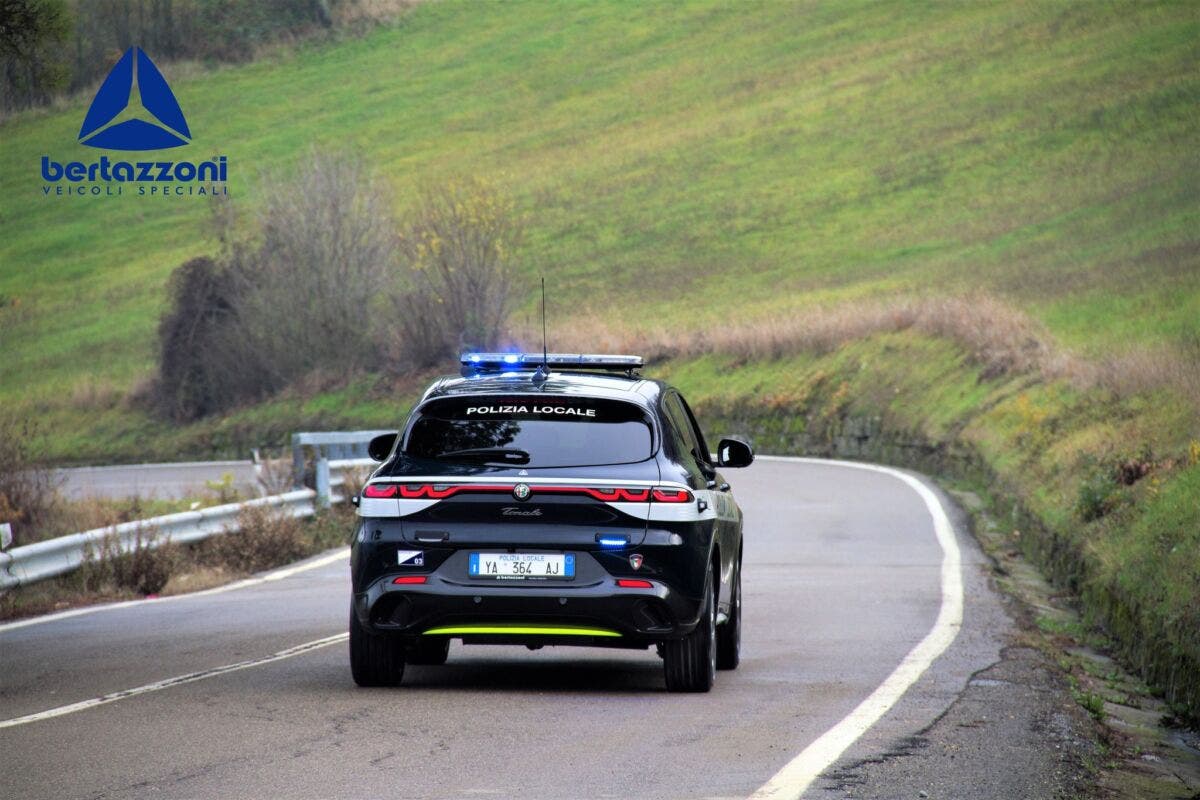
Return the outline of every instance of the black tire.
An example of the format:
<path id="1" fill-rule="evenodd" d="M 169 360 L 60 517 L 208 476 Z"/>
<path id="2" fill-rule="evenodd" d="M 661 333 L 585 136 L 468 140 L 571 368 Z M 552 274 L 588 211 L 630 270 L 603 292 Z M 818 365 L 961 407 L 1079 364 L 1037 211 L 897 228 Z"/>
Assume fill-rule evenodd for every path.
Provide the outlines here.
<path id="1" fill-rule="evenodd" d="M 450 638 L 441 636 L 423 636 L 407 649 L 405 659 L 408 664 L 417 665 L 443 665 L 447 661 L 450 644 Z"/>
<path id="2" fill-rule="evenodd" d="M 373 634 L 362 627 L 353 608 L 351 608 L 349 626 L 349 650 L 352 676 L 356 684 L 363 687 L 396 686 L 400 684 L 403 677 L 404 667 L 404 653 L 399 641 L 393 636 Z"/>
<path id="3" fill-rule="evenodd" d="M 710 565 L 706 578 L 707 594 L 700 621 L 695 630 L 683 638 L 664 642 L 664 672 L 668 691 L 701 693 L 711 691 L 715 678 L 716 664 L 715 587 L 713 570 Z"/>
<path id="4" fill-rule="evenodd" d="M 737 668 L 740 662 L 740 649 L 742 606 L 741 564 L 740 558 L 736 568 L 732 589 L 732 593 L 729 616 L 725 624 L 717 627 L 717 670 L 732 670 Z"/>

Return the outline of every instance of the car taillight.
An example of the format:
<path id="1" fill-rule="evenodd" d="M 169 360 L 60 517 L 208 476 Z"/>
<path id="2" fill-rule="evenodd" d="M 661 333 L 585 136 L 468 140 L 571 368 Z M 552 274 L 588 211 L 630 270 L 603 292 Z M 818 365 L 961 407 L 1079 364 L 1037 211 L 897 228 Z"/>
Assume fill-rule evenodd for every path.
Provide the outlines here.
<path id="1" fill-rule="evenodd" d="M 649 498 L 649 489 L 608 488 L 585 488 L 584 492 L 594 498 L 606 502 L 647 502 Z"/>
<path id="2" fill-rule="evenodd" d="M 400 496 L 406 499 L 444 499 L 451 496 L 468 487 L 450 485 L 410 484 L 400 484 L 399 488 Z"/>
<path id="3" fill-rule="evenodd" d="M 692 493 L 685 489 L 662 489 L 531 484 L 531 496 L 544 495 L 584 495 L 603 502 L 623 502 L 642 503 L 652 501 L 666 503 L 685 503 L 694 500 Z M 405 499 L 445 499 L 455 495 L 467 493 L 511 493 L 516 484 L 371 484 L 364 488 L 362 496 L 366 498 L 388 499 L 397 497 Z"/>
<path id="4" fill-rule="evenodd" d="M 425 584 L 428 576 L 418 575 L 403 575 L 395 578 L 392 582 L 394 584 L 404 585 Z"/>
<path id="5" fill-rule="evenodd" d="M 683 489 L 654 489 L 652 493 L 654 502 L 669 503 L 686 503 L 693 501 L 693 495 L 689 490 Z"/>

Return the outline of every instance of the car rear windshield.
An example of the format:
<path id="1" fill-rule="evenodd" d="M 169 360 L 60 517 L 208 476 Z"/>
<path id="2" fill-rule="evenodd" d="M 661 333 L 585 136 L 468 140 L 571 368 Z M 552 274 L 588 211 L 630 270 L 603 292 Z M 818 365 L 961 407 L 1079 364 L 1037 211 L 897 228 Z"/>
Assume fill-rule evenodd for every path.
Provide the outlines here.
<path id="1" fill-rule="evenodd" d="M 603 399 L 575 397 L 490 397 L 452 398 L 431 401 L 421 408 L 408 433 L 403 451 L 412 457 L 462 463 L 495 464 L 540 468 L 547 467 L 590 466 L 636 462 L 649 458 L 653 452 L 652 432 L 644 412 L 635 404 Z"/>

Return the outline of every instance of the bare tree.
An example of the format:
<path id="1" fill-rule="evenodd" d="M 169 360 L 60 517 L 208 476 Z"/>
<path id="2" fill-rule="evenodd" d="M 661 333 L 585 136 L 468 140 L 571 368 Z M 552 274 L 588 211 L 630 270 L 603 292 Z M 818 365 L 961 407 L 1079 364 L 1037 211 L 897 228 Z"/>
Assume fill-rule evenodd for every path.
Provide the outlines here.
<path id="1" fill-rule="evenodd" d="M 400 239 L 403 287 L 395 298 L 393 348 L 397 355 L 415 366 L 432 365 L 460 348 L 495 346 L 503 335 L 513 301 L 509 259 L 523 239 L 523 226 L 512 199 L 491 182 L 477 178 L 455 180 L 426 189 Z"/>
<path id="2" fill-rule="evenodd" d="M 236 272 L 241 285 L 235 305 L 237 324 L 232 333 L 253 349 L 255 366 L 269 376 L 272 390 L 314 369 L 327 368 L 339 371 L 374 363 L 374 345 L 370 327 L 370 310 L 378 305 L 395 266 L 395 225 L 389 202 L 379 185 L 352 159 L 314 153 L 296 176 L 269 175 L 262 186 L 266 200 L 258 216 L 263 239 L 252 260 Z M 236 348 L 237 340 L 226 343 Z"/>
<path id="3" fill-rule="evenodd" d="M 371 309 L 381 310 L 396 268 L 395 225 L 385 194 L 354 159 L 313 153 L 296 175 L 270 174 L 263 181 L 265 200 L 257 216 L 259 236 L 249 243 L 233 240 L 231 210 L 225 203 L 214 207 L 214 219 L 224 250 L 218 259 L 195 258 L 178 269 L 171 279 L 172 304 L 160 325 L 159 407 L 174 419 L 192 419 L 274 393 L 314 371 L 339 376 L 377 363 Z"/>

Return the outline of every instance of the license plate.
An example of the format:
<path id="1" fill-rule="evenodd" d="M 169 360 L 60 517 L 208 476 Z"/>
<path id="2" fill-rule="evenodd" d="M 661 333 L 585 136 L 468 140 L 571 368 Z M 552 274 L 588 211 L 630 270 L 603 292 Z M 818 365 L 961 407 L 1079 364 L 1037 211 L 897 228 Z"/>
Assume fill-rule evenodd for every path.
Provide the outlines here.
<path id="1" fill-rule="evenodd" d="M 505 580 L 570 580 L 574 578 L 575 570 L 575 556 L 570 554 L 472 553 L 469 556 L 469 575 L 475 578 Z"/>

